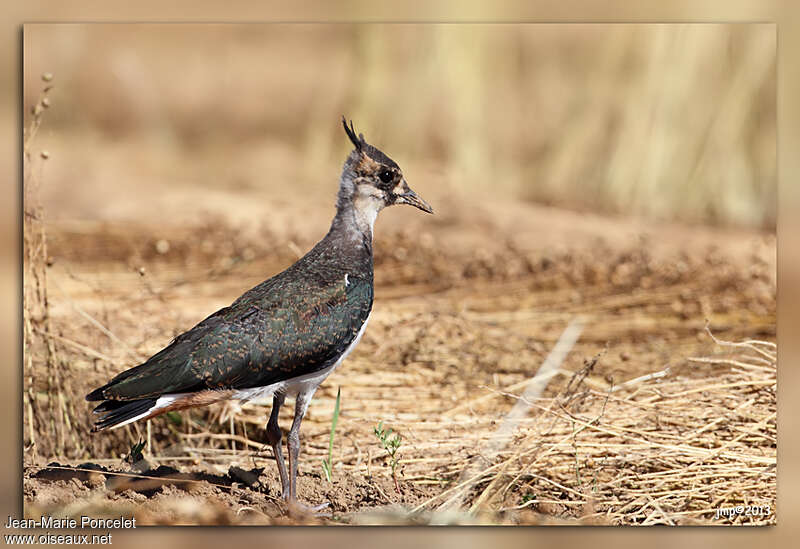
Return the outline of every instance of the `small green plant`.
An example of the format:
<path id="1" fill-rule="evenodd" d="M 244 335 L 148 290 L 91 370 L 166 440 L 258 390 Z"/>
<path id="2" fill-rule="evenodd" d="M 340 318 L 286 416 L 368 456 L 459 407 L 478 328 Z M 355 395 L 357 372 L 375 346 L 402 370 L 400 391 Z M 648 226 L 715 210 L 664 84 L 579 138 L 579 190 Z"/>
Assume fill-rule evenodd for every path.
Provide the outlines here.
<path id="1" fill-rule="evenodd" d="M 143 459 L 143 450 L 145 446 L 145 441 L 139 439 L 139 442 L 132 444 L 130 448 L 129 452 L 125 458 L 125 461 L 130 464 L 135 464 Z"/>
<path id="2" fill-rule="evenodd" d="M 384 430 L 383 425 L 383 421 L 380 421 L 374 429 L 374 432 L 382 447 L 387 453 L 389 455 L 393 481 L 397 492 L 400 492 L 396 474 L 396 469 L 398 464 L 397 451 L 401 444 L 401 437 L 397 432 L 393 438 L 391 436 L 392 432 L 391 428 Z"/>
<path id="3" fill-rule="evenodd" d="M 526 492 L 522 497 L 521 501 L 521 505 L 525 505 L 530 502 L 536 500 L 536 495 L 532 492 Z"/>
<path id="4" fill-rule="evenodd" d="M 337 396 L 332 421 L 330 433 L 328 457 L 327 460 L 323 459 L 322 464 L 323 470 L 329 483 L 332 483 L 332 453 L 335 431 L 338 420 L 340 409 L 340 395 L 341 391 L 340 387 L 337 391 Z"/>

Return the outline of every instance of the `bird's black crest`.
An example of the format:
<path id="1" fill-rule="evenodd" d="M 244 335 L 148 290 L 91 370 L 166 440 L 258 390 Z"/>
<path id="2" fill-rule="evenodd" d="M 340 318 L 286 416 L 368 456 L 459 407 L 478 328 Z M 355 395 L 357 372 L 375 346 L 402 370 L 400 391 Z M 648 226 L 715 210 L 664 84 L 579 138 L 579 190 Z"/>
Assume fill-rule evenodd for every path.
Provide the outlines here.
<path id="1" fill-rule="evenodd" d="M 399 166 L 390 158 L 377 148 L 367 143 L 362 132 L 356 136 L 352 121 L 350 121 L 350 126 L 348 127 L 347 122 L 344 116 L 342 116 L 342 121 L 345 131 L 357 150 L 362 153 L 367 155 L 375 161 L 379 163 L 392 168 L 399 169 Z"/>
<path id="2" fill-rule="evenodd" d="M 344 116 L 342 116 L 342 121 L 344 129 L 351 141 L 354 145 L 357 150 L 361 151 L 362 147 L 365 142 L 363 136 L 363 134 L 357 137 L 354 129 L 352 120 L 350 121 L 350 125 L 348 128 L 347 122 Z"/>

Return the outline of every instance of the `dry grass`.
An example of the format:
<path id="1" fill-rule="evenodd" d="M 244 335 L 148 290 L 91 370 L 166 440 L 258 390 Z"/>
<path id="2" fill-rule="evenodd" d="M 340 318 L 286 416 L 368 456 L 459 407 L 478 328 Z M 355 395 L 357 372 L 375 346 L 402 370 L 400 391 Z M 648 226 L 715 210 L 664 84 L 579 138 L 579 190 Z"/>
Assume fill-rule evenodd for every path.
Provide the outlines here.
<path id="1" fill-rule="evenodd" d="M 772 344 L 750 343 L 704 361 L 686 358 L 709 353 L 709 337 L 698 339 L 704 314 L 718 330 L 733 339 L 754 331 L 774 338 L 774 284 L 766 271 L 744 271 L 715 255 L 685 260 L 683 268 L 631 251 L 597 247 L 590 252 L 525 257 L 519 250 L 497 250 L 506 259 L 467 261 L 460 251 L 416 247 L 411 258 L 379 254 L 376 268 L 384 275 L 370 329 L 347 365 L 320 388 L 304 423 L 302 476 L 309 491 L 324 485 L 319 463 L 327 455 L 330 424 L 337 388 L 342 387 L 342 407 L 333 454 L 333 482 L 352 483 L 354 478 L 391 479 L 389 465 L 372 432 L 379 419 L 403 435 L 399 471 L 402 496 L 387 487 L 379 499 L 406 509 L 400 514 L 372 516 L 354 500 L 339 509 L 340 519 L 355 522 L 537 522 L 557 520 L 610 523 L 718 523 L 710 510 L 738 503 L 775 504 L 775 374 Z M 197 307 L 188 317 L 201 317 L 222 292 L 239 292 L 242 278 L 268 269 L 259 261 L 234 261 L 227 271 L 214 267 L 177 280 L 154 259 L 144 278 L 133 269 L 97 277 L 97 263 L 86 257 L 71 266 L 53 265 L 60 289 L 52 343 L 70 366 L 71 392 L 54 391 L 76 405 L 86 392 L 137 358 L 146 356 L 187 323 L 183 312 L 171 317 L 164 311 Z M 74 463 L 81 459 L 116 467 L 133 442 L 148 439 L 147 460 L 181 469 L 226 473 L 231 465 L 275 471 L 270 452 L 263 445 L 267 406 L 252 404 L 241 409 L 213 406 L 95 436 L 86 435 L 91 417 L 87 408 L 74 419 L 72 435 L 59 452 L 57 431 L 48 430 L 49 409 L 41 408 L 26 438 L 26 464 L 35 465 L 53 459 Z M 497 431 L 571 319 L 583 317 L 584 331 L 564 360 L 556 364 L 540 398 L 532 400 L 506 445 L 493 444 Z M 47 361 L 33 360 L 35 387 L 46 394 Z M 226 516 L 226 521 L 258 521 L 248 513 L 246 517 Z M 772 522 L 774 515 L 737 521 Z M 606 352 L 582 365 L 581 357 L 591 357 L 607 346 Z M 226 505 L 221 495 L 202 505 Z M 83 263 L 94 271 L 90 278 L 78 268 Z M 32 454 L 31 438 L 45 459 Z M 198 264 L 191 254 L 178 261 Z M 45 339 L 32 348 L 42 353 Z M 402 234 L 386 240 L 403 243 Z M 288 408 L 281 421 L 289 423 Z"/>
<path id="2" fill-rule="evenodd" d="M 469 408 L 495 409 L 494 413 L 441 412 L 441 401 L 426 401 L 415 411 L 405 410 L 391 421 L 409 437 L 400 462 L 403 484 L 437 486 L 436 494 L 411 507 L 374 515 L 368 509 L 340 514 L 338 519 L 366 523 L 547 523 L 552 521 L 618 525 L 775 524 L 776 493 L 776 346 L 771 342 L 752 340 L 735 343 L 715 340 L 719 354 L 678 362 L 677 371 L 664 370 L 616 384 L 600 381 L 595 373 L 606 352 L 586 361 L 575 373 L 556 366 L 555 375 L 567 382 L 555 396 L 528 400 L 515 395 L 529 380 L 473 398 Z M 265 418 L 259 406 L 229 416 L 243 428 L 244 435 L 226 434 L 222 428 L 209 431 L 208 426 L 228 423 L 213 415 L 193 433 L 181 435 L 180 455 L 149 457 L 151 461 L 185 467 L 192 463 L 216 470 L 227 470 L 231 463 L 254 464 L 264 461 L 263 444 L 247 436 L 246 424 L 259 430 Z M 358 472 L 388 476 L 388 467 L 366 432 L 369 425 L 350 417 L 351 428 L 342 435 L 353 442 L 354 451 L 335 454 L 335 476 L 346 478 Z M 505 444 L 498 447 L 496 436 L 504 416 L 497 407 L 484 408 L 489 400 L 504 401 L 511 397 L 531 412 L 518 422 Z M 718 518 L 717 509 L 738 506 L 770 506 L 770 514 Z M 311 434 L 306 454 L 307 469 L 324 453 L 324 432 Z M 250 514 L 236 519 L 217 501 L 212 523 L 261 522 Z M 177 522 L 198 520 L 197 507 L 179 499 L 172 501 L 182 518 Z M 137 490 L 157 489 L 164 479 L 136 473 L 115 473 L 113 478 L 152 479 L 153 483 Z M 109 515 L 113 510 L 89 500 L 73 510 L 85 513 L 90 507 Z M 178 475 L 173 484 L 209 482 Z M 324 423 L 315 417 L 305 429 L 324 430 Z M 383 492 L 387 504 L 399 498 Z M 357 376 L 347 386 L 352 392 Z M 113 464 L 116 460 L 93 460 Z M 218 485 L 226 493 L 231 487 Z"/>
<path id="3" fill-rule="evenodd" d="M 535 413 L 530 425 L 515 436 L 514 449 L 469 480 L 477 489 L 467 507 L 472 512 L 498 512 L 532 508 L 578 516 L 581 522 L 604 524 L 720 524 L 715 510 L 736 505 L 768 505 L 773 511 L 768 515 L 737 516 L 731 521 L 737 524 L 774 524 L 776 496 L 776 361 L 775 344 L 763 341 L 737 343 L 715 341 L 731 354 L 688 361 L 726 367 L 707 376 L 647 376 L 637 383 L 595 388 L 585 385 L 586 377 L 597 363 L 595 358 L 571 378 L 579 380 L 557 397 L 526 402 Z"/>
<path id="4" fill-rule="evenodd" d="M 576 372 L 560 369 L 556 373 L 571 382 L 558 396 L 525 401 L 532 413 L 515 428 L 508 448 L 486 455 L 503 417 L 496 414 L 441 414 L 438 419 L 430 419 L 439 403 L 427 401 L 417 413 L 405 410 L 393 424 L 413 436 L 401 460 L 403 482 L 440 487 L 439 493 L 406 511 L 379 517 L 382 522 L 466 522 L 543 523 L 554 518 L 588 524 L 639 525 L 735 524 L 746 525 L 774 524 L 776 520 L 776 369 L 775 344 L 766 341 L 716 342 L 724 353 L 710 357 L 688 359 L 679 370 L 703 363 L 706 372 L 679 373 L 659 372 L 618 385 L 602 384 L 588 378 L 598 361 L 597 356 Z M 262 445 L 245 437 L 200 432 L 186 438 L 187 460 L 226 462 L 261 456 Z M 357 471 L 387 474 L 385 464 L 376 450 L 362 450 L 357 443 L 354 451 L 337 456 L 339 475 Z M 769 506 L 771 513 L 718 518 L 717 509 L 738 506 Z M 243 413 L 235 419 L 255 426 L 263 422 L 263 416 Z M 478 400 L 517 396 L 512 391 L 494 390 Z M 347 436 L 368 447 L 369 437 L 351 432 Z M 310 454 L 319 454 L 324 449 L 312 443 Z M 224 441 L 235 446 L 230 450 L 218 445 Z"/>

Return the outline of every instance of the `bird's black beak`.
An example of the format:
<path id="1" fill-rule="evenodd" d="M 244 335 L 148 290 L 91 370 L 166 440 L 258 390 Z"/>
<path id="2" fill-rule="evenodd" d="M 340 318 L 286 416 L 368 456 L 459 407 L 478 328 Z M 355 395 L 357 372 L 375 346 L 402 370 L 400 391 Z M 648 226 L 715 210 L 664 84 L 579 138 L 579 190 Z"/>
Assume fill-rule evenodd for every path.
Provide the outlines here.
<path id="1" fill-rule="evenodd" d="M 402 193 L 397 195 L 396 202 L 398 204 L 407 204 L 415 207 L 427 213 L 433 214 L 434 212 L 432 207 L 412 190 L 408 187 L 407 183 L 404 182 Z"/>

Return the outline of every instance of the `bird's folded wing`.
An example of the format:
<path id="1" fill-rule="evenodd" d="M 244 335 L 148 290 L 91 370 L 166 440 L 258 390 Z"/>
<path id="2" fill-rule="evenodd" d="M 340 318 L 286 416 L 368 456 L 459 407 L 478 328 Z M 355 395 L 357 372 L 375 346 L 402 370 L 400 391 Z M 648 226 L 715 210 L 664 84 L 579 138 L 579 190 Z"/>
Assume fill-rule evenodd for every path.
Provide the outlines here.
<path id="1" fill-rule="evenodd" d="M 291 303 L 274 292 L 244 295 L 231 306 L 218 311 L 175 339 L 171 344 L 144 363 L 120 374 L 107 384 L 87 396 L 87 400 L 129 400 L 173 393 L 215 389 L 260 387 L 323 369 L 336 360 L 352 342 L 369 314 L 372 303 L 372 285 L 366 280 L 352 277 L 325 287 L 308 287 L 308 283 L 298 282 L 299 287 L 283 288 L 283 295 L 293 295 Z"/>

